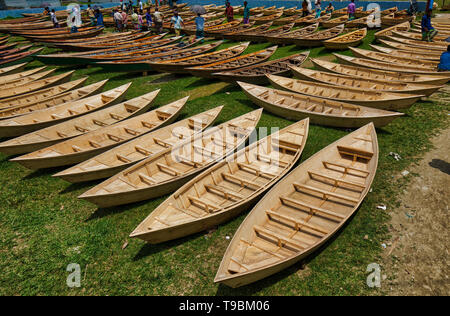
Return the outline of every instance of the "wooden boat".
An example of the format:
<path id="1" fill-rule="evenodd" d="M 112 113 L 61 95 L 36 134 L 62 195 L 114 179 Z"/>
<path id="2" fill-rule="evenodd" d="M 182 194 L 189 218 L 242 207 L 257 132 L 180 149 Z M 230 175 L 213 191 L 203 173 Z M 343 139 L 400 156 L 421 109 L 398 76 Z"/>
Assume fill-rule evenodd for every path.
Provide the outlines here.
<path id="1" fill-rule="evenodd" d="M 321 247 L 345 225 L 356 211 L 369 191 L 376 173 L 379 152 L 376 132 L 373 124 L 368 124 L 328 146 L 306 160 L 274 186 L 259 202 L 248 215 L 235 233 L 224 255 L 214 281 L 234 288 L 249 284 L 277 273 L 298 262 Z"/>
<path id="2" fill-rule="evenodd" d="M 300 17 L 299 15 L 295 15 L 297 16 L 292 16 L 282 17 L 277 19 L 273 21 L 273 25 L 276 26 L 284 25 L 287 24 L 292 23 Z"/>
<path id="3" fill-rule="evenodd" d="M 188 97 L 179 100 L 146 113 L 145 112 L 150 106 L 159 90 L 155 93 L 150 93 L 123 103 L 127 112 L 131 109 L 139 109 L 139 115 L 119 121 L 115 121 L 111 125 L 87 132 L 73 138 L 25 155 L 15 158 L 11 160 L 19 163 L 29 169 L 37 169 L 61 166 L 71 165 L 82 162 L 125 142 L 132 140 L 141 135 L 149 133 L 176 120 L 187 101 Z M 74 128 L 75 132 L 79 130 Z M 98 111 L 96 114 L 101 115 Z"/>
<path id="4" fill-rule="evenodd" d="M 382 27 L 387 27 L 399 24 L 405 22 L 410 22 L 414 20 L 414 16 L 412 16 L 401 14 L 394 13 L 383 16 L 381 16 L 381 23 Z"/>
<path id="5" fill-rule="evenodd" d="M 235 33 L 235 32 L 239 32 L 244 31 L 249 29 L 253 26 L 254 22 L 250 22 L 247 24 L 239 24 L 226 30 L 221 30 L 216 32 L 212 32 L 210 33 L 214 38 L 227 39 L 228 39 L 228 35 L 231 35 Z"/>
<path id="6" fill-rule="evenodd" d="M 152 69 L 156 71 L 162 72 L 179 73 L 184 73 L 188 72 L 185 68 L 199 66 L 212 63 L 218 62 L 239 56 L 246 50 L 250 42 L 246 42 L 238 45 L 227 48 L 217 51 L 199 55 L 179 59 L 157 62 L 150 62 L 149 64 Z"/>
<path id="7" fill-rule="evenodd" d="M 35 81 L 38 81 L 47 77 L 54 73 L 57 69 L 51 69 L 43 71 L 34 73 L 15 80 L 3 81 L 2 83 L 0 77 L 0 96 L 5 90 L 9 89 L 13 89 L 17 87 L 26 86 L 30 87 L 29 86 L 29 84 Z M 40 68 L 44 68 L 46 67 L 42 67 Z"/>
<path id="8" fill-rule="evenodd" d="M 266 36 L 266 40 L 274 44 L 284 44 L 282 45 L 291 44 L 295 44 L 298 40 L 299 36 L 300 37 L 306 36 L 313 33 L 318 29 L 319 23 L 316 23 L 302 28 L 287 32 L 279 35 L 271 36 Z"/>
<path id="9" fill-rule="evenodd" d="M 420 41 L 424 44 L 424 41 L 422 41 L 422 35 L 418 33 L 407 32 L 398 30 L 393 30 L 391 36 L 418 41 Z M 444 47 L 446 42 L 448 46 L 448 42 L 444 41 L 450 36 L 445 35 L 441 35 L 438 33 L 433 39 L 433 43 L 441 43 Z"/>
<path id="10" fill-rule="evenodd" d="M 301 9 L 297 9 L 297 7 L 292 7 L 287 9 L 286 8 L 283 12 L 283 15 L 286 16 L 291 16 L 303 13 L 301 11 Z"/>
<path id="11" fill-rule="evenodd" d="M 355 10 L 355 14 L 354 14 L 356 19 L 363 18 L 375 13 L 376 11 L 376 9 L 367 10 L 363 10 L 363 8 L 360 9 L 362 10 Z"/>
<path id="12" fill-rule="evenodd" d="M 132 140 L 117 146 L 105 152 L 54 175 L 55 177 L 59 177 L 69 182 L 75 183 L 100 179 L 110 177 L 138 162 L 149 157 L 156 155 L 185 141 L 194 135 L 201 132 L 214 123 L 214 122 L 224 106 L 220 106 L 174 123 L 168 126 L 160 128 L 152 132 L 137 136 Z"/>
<path id="13" fill-rule="evenodd" d="M 251 15 L 259 14 L 262 13 L 265 7 L 266 6 L 262 6 L 258 7 L 250 8 L 250 11 Z"/>
<path id="14" fill-rule="evenodd" d="M 26 51 L 32 47 L 34 45 L 26 45 L 22 46 L 6 50 L 4 50 L 0 51 L 0 57 L 5 58 L 7 58 L 13 55 Z"/>
<path id="15" fill-rule="evenodd" d="M 363 17 L 358 19 L 350 20 L 345 23 L 345 27 L 349 29 L 356 28 L 365 28 L 369 27 L 371 28 L 376 27 L 376 20 L 374 16 L 370 16 L 372 17 Z M 372 23 L 373 21 L 373 26 L 371 26 L 370 22 L 368 25 L 368 20 L 369 18 Z"/>
<path id="16" fill-rule="evenodd" d="M 32 56 L 37 54 L 44 49 L 43 48 L 42 46 L 41 48 L 39 48 L 16 54 L 11 55 L 3 58 L 1 56 L 0 59 L 0 65 L 4 65 L 21 60 Z"/>
<path id="17" fill-rule="evenodd" d="M 60 40 L 79 38 L 85 38 L 94 37 L 103 32 L 104 28 L 105 27 L 97 27 L 94 29 L 88 30 L 80 32 L 63 34 L 47 35 L 43 36 L 25 35 L 21 35 L 24 37 L 32 41 L 43 42 L 47 40 L 62 39 Z"/>
<path id="18" fill-rule="evenodd" d="M 336 18 L 324 21 L 321 24 L 322 27 L 327 28 L 332 28 L 348 22 L 348 15 L 344 15 Z"/>
<path id="19" fill-rule="evenodd" d="M 262 17 L 257 17 L 252 20 L 255 22 L 255 25 L 258 25 L 277 20 L 278 19 L 282 16 L 282 12 L 280 12 L 273 14 L 264 16 Z"/>
<path id="20" fill-rule="evenodd" d="M 398 64 L 405 64 L 411 66 L 423 68 L 432 71 L 436 70 L 439 63 L 439 61 L 425 60 L 414 58 L 404 57 L 396 55 L 388 54 L 374 51 L 355 48 L 351 47 L 350 49 L 353 55 L 357 57 L 376 60 L 379 61 L 383 61 Z"/>
<path id="21" fill-rule="evenodd" d="M 390 92 L 382 92 L 365 89 L 361 89 L 349 87 L 343 87 L 327 84 L 294 79 L 272 75 L 267 75 L 270 82 L 275 88 L 278 88 L 309 96 L 338 101 L 380 109 L 392 109 L 407 108 L 419 100 L 424 95 L 402 94 Z"/>
<path id="22" fill-rule="evenodd" d="M 108 79 L 83 87 L 72 90 L 65 89 L 67 92 L 62 93 L 47 97 L 47 98 L 31 103 L 20 104 L 3 109 L 0 110 L 0 120 L 14 117 L 49 108 L 65 103 L 78 100 L 84 98 L 89 97 L 100 92 L 108 80 Z M 86 77 L 82 79 L 83 81 L 87 79 Z M 58 86 L 60 87 L 67 84 L 65 84 Z"/>
<path id="23" fill-rule="evenodd" d="M 398 8 L 397 7 L 394 7 L 387 9 L 380 12 L 381 17 L 382 16 L 387 15 L 394 13 L 398 11 Z"/>
<path id="24" fill-rule="evenodd" d="M 19 63 L 21 64 L 17 64 L 10 66 L 0 68 L 0 77 L 7 75 L 15 74 L 22 71 L 27 65 L 29 63 Z"/>
<path id="25" fill-rule="evenodd" d="M 49 21 L 40 21 L 42 22 L 24 23 L 19 24 L 21 25 L 13 24 L 1 24 L 0 27 L 0 32 L 9 32 L 13 30 L 42 29 L 51 29 L 54 27 L 53 22 Z M 61 26 L 63 26 L 65 22 L 61 22 Z"/>
<path id="26" fill-rule="evenodd" d="M 217 27 L 220 25 L 224 25 L 222 24 L 227 20 L 224 18 L 222 19 L 213 20 L 209 21 L 205 21 L 204 26 L 204 28 Z M 195 35 L 196 31 L 196 27 L 195 24 L 184 25 L 186 26 L 183 29 L 182 27 L 182 32 L 188 35 Z M 236 24 L 235 22 L 234 25 Z"/>
<path id="27" fill-rule="evenodd" d="M 0 137 L 9 137 L 23 135 L 53 125 L 66 121 L 73 118 L 93 112 L 120 102 L 123 98 L 131 83 L 128 83 L 119 87 L 90 97 L 75 101 L 58 105 L 53 107 L 17 117 L 0 121 Z M 19 148 L 26 147 L 23 144 L 32 140 L 25 138 L 20 143 L 10 142 L 16 146 L 20 144 Z M 64 131 L 59 132 L 62 136 Z"/>
<path id="28" fill-rule="evenodd" d="M 4 84 L 7 84 L 11 82 L 17 81 L 40 72 L 44 70 L 46 68 L 44 65 L 43 67 L 39 67 L 24 71 L 20 72 L 17 72 L 13 74 L 8 75 L 0 76 L 0 86 Z"/>
<path id="29" fill-rule="evenodd" d="M 173 51 L 172 52 L 146 56 L 119 61 L 98 62 L 94 64 L 105 68 L 110 69 L 115 72 L 132 72 L 153 71 L 148 62 L 152 62 L 168 60 L 172 60 L 194 56 L 202 54 L 207 53 L 215 49 L 223 43 L 223 40 L 212 43 L 194 47 Z"/>
<path id="30" fill-rule="evenodd" d="M 416 49 L 414 48 L 410 49 L 399 43 L 381 40 L 380 42 L 389 47 L 384 47 L 370 44 L 369 46 L 375 51 L 384 53 L 389 54 L 397 55 L 401 57 L 416 58 L 419 60 L 432 60 L 436 61 L 440 60 L 441 53 L 437 51 L 432 51 Z"/>
<path id="31" fill-rule="evenodd" d="M 341 35 L 328 40 L 323 41 L 323 45 L 330 50 L 344 50 L 354 46 L 358 46 L 367 35 L 367 29 L 363 28 L 358 30 Z"/>
<path id="32" fill-rule="evenodd" d="M 295 25 L 295 26 L 304 25 L 308 25 L 317 23 L 322 24 L 320 23 L 326 21 L 330 20 L 331 16 L 331 14 L 327 14 L 317 18 L 313 15 L 309 15 L 304 17 L 299 17 L 293 21 Z"/>
<path id="33" fill-rule="evenodd" d="M 309 120 L 306 119 L 293 124 L 246 147 L 234 154 L 231 158 L 221 162 L 208 169 L 180 188 L 161 204 L 142 222 L 135 229 L 130 236 L 154 244 L 182 237 L 202 231 L 223 223 L 235 217 L 253 205 L 271 187 L 287 173 L 299 159 L 305 145 L 308 134 Z"/>
<path id="34" fill-rule="evenodd" d="M 12 42 L 14 43 L 1 44 L 0 47 L 0 51 L 2 52 L 6 50 L 9 50 L 15 47 L 17 47 L 15 46 L 21 43 L 19 42 Z"/>
<path id="35" fill-rule="evenodd" d="M 84 64 L 103 60 L 107 61 L 115 58 L 126 59 L 136 58 L 140 57 L 139 54 L 146 56 L 154 54 L 162 53 L 166 51 L 172 51 L 177 46 L 171 45 L 178 42 L 182 37 L 173 37 L 165 39 L 147 42 L 135 45 L 129 45 L 112 48 L 86 52 L 60 53 L 36 56 L 36 59 L 46 64 L 61 65 L 71 65 Z M 167 46 L 171 49 L 166 50 Z"/>
<path id="36" fill-rule="evenodd" d="M 227 33 L 224 37 L 225 39 L 237 41 L 247 41 L 245 40 L 251 41 L 251 38 L 252 34 L 258 34 L 265 31 L 269 30 L 272 24 L 272 22 L 268 22 L 270 23 L 263 24 L 252 28 L 247 30 L 243 30 L 231 33 Z"/>
<path id="37" fill-rule="evenodd" d="M 410 30 L 410 23 L 408 22 L 404 22 L 381 30 L 375 33 L 374 35 L 377 40 L 386 39 L 387 39 L 387 36 L 391 36 L 393 31 L 397 30 L 404 31 L 406 32 Z"/>
<path id="38" fill-rule="evenodd" d="M 256 84 L 264 84 L 269 83 L 265 74 L 288 75 L 290 72 L 290 66 L 300 66 L 307 58 L 310 52 L 308 51 L 282 58 L 265 62 L 250 66 L 236 69 L 234 70 L 216 73 L 213 73 L 213 77 L 228 82 L 235 83 L 238 81 Z"/>
<path id="39" fill-rule="evenodd" d="M 431 70 L 429 67 L 422 67 L 418 64 L 417 66 L 403 63 L 398 63 L 384 62 L 371 59 L 359 58 L 341 55 L 339 54 L 333 53 L 338 60 L 342 63 L 349 65 L 368 68 L 373 69 L 389 71 L 394 71 L 406 73 L 421 74 L 432 76 L 436 76 L 443 77 L 443 76 L 450 77 L 450 72 L 439 72 Z"/>
<path id="40" fill-rule="evenodd" d="M 272 47 L 251 53 L 232 58 L 218 62 L 214 63 L 206 64 L 201 66 L 185 68 L 185 70 L 195 76 L 200 77 L 209 78 L 213 78 L 212 74 L 217 72 L 221 72 L 226 71 L 237 69 L 243 67 L 250 66 L 268 60 L 273 54 L 276 50 L 278 46 L 272 46 Z"/>
<path id="41" fill-rule="evenodd" d="M 335 27 L 321 31 L 308 35 L 301 37 L 300 37 L 293 43 L 297 46 L 302 47 L 315 47 L 322 46 L 323 41 L 339 36 L 344 30 L 344 24 L 342 24 Z"/>
<path id="42" fill-rule="evenodd" d="M 246 32 L 244 38 L 249 41 L 256 42 L 266 42 L 268 38 L 273 37 L 278 35 L 279 36 L 292 30 L 294 23 L 290 23 L 292 24 L 287 24 L 263 31 L 250 32 L 250 30 L 247 34 Z"/>
<path id="43" fill-rule="evenodd" d="M 42 30 L 38 29 L 33 30 L 11 31 L 12 34 L 16 36 L 20 36 L 24 37 L 29 36 L 48 36 L 52 35 L 69 34 L 71 33 L 71 28 L 69 27 L 61 27 L 59 28 L 55 28 L 46 30 Z M 83 32 L 95 29 L 98 27 L 86 26 L 88 27 L 82 26 L 78 28 L 78 32 Z"/>
<path id="44" fill-rule="evenodd" d="M 445 48 L 440 45 L 433 46 L 431 45 L 426 45 L 429 44 L 434 44 L 434 42 L 424 42 L 404 39 L 388 36 L 388 43 L 395 43 L 400 44 L 402 48 L 408 50 L 418 52 L 425 52 L 442 54 L 445 50 Z M 391 44 L 389 47 L 393 47 Z"/>
<path id="45" fill-rule="evenodd" d="M 378 128 L 388 124 L 396 118 L 403 115 L 403 113 L 392 112 L 384 110 L 332 100 L 280 90 L 268 88 L 261 86 L 238 82 L 246 95 L 253 103 L 278 116 L 291 120 L 300 120 L 309 117 L 310 123 L 320 125 L 349 128 L 358 127 L 368 123 L 373 122 Z"/>
<path id="46" fill-rule="evenodd" d="M 450 29 L 448 30 L 438 30 L 439 34 L 439 35 L 444 36 L 450 37 Z M 411 32 L 420 34 L 422 33 L 420 28 L 413 28 L 409 30 Z"/>
<path id="47" fill-rule="evenodd" d="M 262 12 L 263 15 L 266 16 L 270 16 L 275 15 L 281 13 L 282 16 L 285 7 L 276 8 L 274 5 L 273 7 L 264 9 Z"/>
<path id="48" fill-rule="evenodd" d="M 219 125 L 191 138 L 187 141 L 148 158 L 130 167 L 82 194 L 79 198 L 84 199 L 101 207 L 109 207 L 151 199 L 174 191 L 198 174 L 226 157 L 242 145 L 253 131 L 260 118 L 262 110 L 256 110 Z"/>
<path id="49" fill-rule="evenodd" d="M 327 72 L 349 75 L 356 78 L 365 79 L 385 80 L 387 82 L 405 82 L 423 84 L 429 84 L 442 85 L 450 81 L 449 77 L 444 75 L 440 76 L 415 74 L 413 73 L 404 73 L 393 70 L 383 70 L 372 68 L 368 68 L 343 64 L 339 64 L 323 60 L 310 58 L 311 61 L 317 69 Z"/>
<path id="50" fill-rule="evenodd" d="M 217 25 L 209 27 L 205 27 L 204 31 L 204 35 L 207 36 L 214 36 L 214 34 L 219 33 L 228 29 L 236 26 L 240 24 L 241 22 L 241 20 L 233 20 L 233 21 L 222 24 Z M 190 35 L 187 31 L 186 29 L 184 32 Z"/>
<path id="51" fill-rule="evenodd" d="M 77 88 L 81 87 L 88 77 L 84 77 L 79 79 L 62 84 L 45 89 L 38 90 L 36 91 L 21 95 L 3 99 L 0 100 L 0 109 L 4 109 L 13 107 L 18 106 L 25 106 L 39 102 L 47 100 L 55 96 Z"/>
<path id="52" fill-rule="evenodd" d="M 7 98 L 15 96 L 19 96 L 19 95 L 47 88 L 64 83 L 68 82 L 75 70 L 57 75 L 50 77 L 34 81 L 31 81 L 26 84 L 18 85 L 0 90 L 0 99 Z"/>
<path id="53" fill-rule="evenodd" d="M 45 17 L 26 17 L 22 18 L 17 18 L 4 20 L 0 20 L 0 25 L 9 24 L 17 24 L 30 23 L 37 22 L 45 19 L 43 18 Z"/>
<path id="54" fill-rule="evenodd" d="M 370 79 L 359 79 L 351 76 L 327 72 L 323 72 L 299 67 L 292 66 L 290 67 L 296 78 L 303 80 L 308 80 L 310 81 L 339 86 L 343 88 L 349 87 L 364 90 L 364 91 L 371 90 L 375 90 L 379 92 L 385 92 L 402 93 L 429 96 L 439 89 L 443 87 L 443 85 L 420 84 L 396 82 L 383 80 Z M 399 108 L 388 108 L 391 110 L 396 110 Z"/>

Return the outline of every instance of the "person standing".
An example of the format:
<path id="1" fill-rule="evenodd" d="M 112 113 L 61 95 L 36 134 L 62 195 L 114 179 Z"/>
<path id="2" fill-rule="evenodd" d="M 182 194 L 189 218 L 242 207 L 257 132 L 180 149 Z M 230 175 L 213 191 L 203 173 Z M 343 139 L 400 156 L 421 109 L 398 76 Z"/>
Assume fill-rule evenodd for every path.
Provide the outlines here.
<path id="1" fill-rule="evenodd" d="M 205 19 L 200 15 L 202 14 L 197 14 L 197 17 L 195 18 L 196 30 L 196 39 L 204 38 L 204 25 Z"/>
<path id="2" fill-rule="evenodd" d="M 141 9 L 138 14 L 138 30 L 140 30 L 140 32 L 143 28 L 143 23 L 144 25 L 143 18 L 143 12 Z"/>
<path id="3" fill-rule="evenodd" d="M 180 15 L 179 17 L 177 10 L 176 12 L 175 10 L 174 15 L 171 19 L 171 25 L 175 26 L 174 27 L 175 32 L 176 36 L 180 36 L 181 32 L 181 25 L 185 26 L 183 20 Z"/>
<path id="4" fill-rule="evenodd" d="M 306 0 L 303 0 L 302 5 L 302 17 L 306 17 L 308 14 L 308 4 Z"/>
<path id="5" fill-rule="evenodd" d="M 328 6 L 326 7 L 325 12 L 327 14 L 331 14 L 334 10 L 334 8 L 331 2 L 330 2 Z"/>
<path id="6" fill-rule="evenodd" d="M 308 15 L 312 13 L 312 5 L 310 0 L 306 0 L 307 2 L 307 7 Z"/>
<path id="7" fill-rule="evenodd" d="M 103 27 L 104 25 L 102 12 L 101 14 L 100 9 L 97 8 L 95 11 L 94 15 L 96 20 L 96 24 L 97 26 L 101 26 Z"/>
<path id="8" fill-rule="evenodd" d="M 54 9 L 52 9 L 50 13 L 51 19 L 52 23 L 53 21 L 54 28 L 59 28 L 59 24 L 57 19 L 56 14 Z"/>
<path id="9" fill-rule="evenodd" d="M 422 40 L 424 41 L 431 42 L 433 39 L 437 34 L 438 33 L 431 24 L 431 11 L 428 7 L 428 9 L 426 9 L 426 12 L 422 18 L 421 23 Z"/>
<path id="10" fill-rule="evenodd" d="M 249 23 L 250 13 L 250 8 L 248 6 L 248 2 L 246 1 L 244 1 L 244 7 L 243 18 L 243 22 L 244 24 L 248 24 Z"/>
<path id="11" fill-rule="evenodd" d="M 147 11 L 145 17 L 147 23 L 147 27 L 149 31 L 150 29 L 150 28 L 153 22 L 152 21 L 151 12 L 150 14 L 151 10 L 150 12 L 150 8 L 151 7 L 147 8 Z"/>
<path id="12" fill-rule="evenodd" d="M 95 24 L 95 21 L 94 12 L 90 5 L 89 4 L 87 10 L 86 8 L 86 13 L 87 17 L 90 21 L 92 26 L 96 25 Z"/>
<path id="13" fill-rule="evenodd" d="M 227 0 L 226 7 L 226 9 L 225 14 L 227 18 L 227 21 L 230 22 L 234 20 L 234 17 L 233 8 Z"/>
<path id="14" fill-rule="evenodd" d="M 124 11 L 121 12 L 122 18 L 122 30 L 126 30 L 128 26 L 127 24 L 128 22 L 128 16 L 126 12 Z"/>
<path id="15" fill-rule="evenodd" d="M 355 0 L 351 0 L 351 1 L 347 8 L 347 12 L 349 17 L 349 21 L 355 19 L 355 15 L 356 7 L 354 1 Z"/>
<path id="16" fill-rule="evenodd" d="M 155 10 L 154 14 L 153 14 L 155 19 L 154 22 L 157 33 L 160 34 L 162 33 L 163 19 L 164 17 L 162 13 L 160 12 L 158 7 L 156 7 Z"/>
<path id="17" fill-rule="evenodd" d="M 114 16 L 113 16 L 116 23 L 116 27 L 119 33 L 120 32 L 122 31 L 122 23 L 123 19 L 122 14 L 118 11 L 120 10 L 115 9 L 114 12 L 115 10 Z"/>
<path id="18" fill-rule="evenodd" d="M 450 45 L 448 45 L 447 50 L 447 51 L 441 54 L 440 58 L 440 62 L 438 65 L 438 71 L 450 71 Z"/>
<path id="19" fill-rule="evenodd" d="M 137 10 L 136 8 L 131 16 L 131 19 L 133 26 L 135 30 L 138 30 L 138 17 Z"/>

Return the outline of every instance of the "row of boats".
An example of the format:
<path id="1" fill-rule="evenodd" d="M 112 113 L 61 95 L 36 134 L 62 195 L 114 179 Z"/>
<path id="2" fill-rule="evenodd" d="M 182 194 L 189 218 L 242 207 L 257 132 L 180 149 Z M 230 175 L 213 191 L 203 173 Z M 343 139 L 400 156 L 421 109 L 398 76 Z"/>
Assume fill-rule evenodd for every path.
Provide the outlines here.
<path id="1" fill-rule="evenodd" d="M 131 41 L 146 41 L 148 46 L 166 40 L 162 45 L 148 48 L 160 51 L 158 59 L 145 62 L 155 70 L 174 73 L 187 72 L 197 76 L 221 79 L 238 84 L 250 100 L 262 108 L 255 110 L 214 126 L 224 106 L 215 107 L 180 120 L 176 120 L 188 101 L 188 96 L 157 108 L 153 106 L 158 90 L 124 101 L 130 83 L 102 92 L 107 80 L 84 86 L 87 77 L 69 81 L 73 72 L 55 75 L 44 67 L 24 70 L 25 64 L 0 68 L 0 137 L 13 137 L 0 143 L 0 153 L 19 155 L 11 160 L 31 169 L 65 166 L 71 167 L 53 175 L 73 183 L 106 179 L 78 197 L 101 207 L 112 207 L 172 194 L 137 226 L 130 236 L 152 243 L 158 243 L 196 233 L 230 220 L 257 203 L 236 232 L 224 256 L 214 281 L 234 287 L 245 285 L 273 274 L 299 261 L 322 245 L 341 228 L 357 209 L 369 191 L 377 168 L 378 146 L 375 127 L 382 127 L 403 114 L 394 111 L 408 108 L 422 97 L 431 95 L 450 80 L 450 73 L 436 71 L 437 55 L 446 49 L 443 42 L 424 43 L 414 38 L 414 33 L 404 24 L 380 31 L 376 37 L 384 46 L 372 45 L 370 50 L 351 48 L 353 57 L 334 53 L 340 64 L 311 57 L 316 70 L 300 67 L 308 58 L 309 52 L 298 53 L 284 58 L 269 60 L 278 47 L 274 46 L 244 55 L 250 43 L 242 43 L 219 50 L 222 41 L 180 49 L 172 48 L 184 39 L 145 36 Z M 331 126 L 360 128 L 323 149 L 295 168 L 307 141 L 310 123 Z M 259 122 L 263 109 L 296 122 L 277 132 L 245 146 Z M 166 60 L 166 53 L 178 55 Z"/>

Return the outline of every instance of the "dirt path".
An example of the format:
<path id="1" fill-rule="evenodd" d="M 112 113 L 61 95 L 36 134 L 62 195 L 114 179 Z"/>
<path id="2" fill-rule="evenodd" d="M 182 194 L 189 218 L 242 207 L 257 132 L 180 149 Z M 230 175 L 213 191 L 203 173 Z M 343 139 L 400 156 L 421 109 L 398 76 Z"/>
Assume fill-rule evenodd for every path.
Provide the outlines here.
<path id="1" fill-rule="evenodd" d="M 450 175 L 450 127 L 432 140 L 434 146 L 433 150 L 425 154 L 424 158 L 419 164 L 407 170 L 412 174 L 419 174 L 412 179 L 401 198 L 401 205 L 392 211 L 391 230 L 392 239 L 387 243 L 387 247 L 384 253 L 384 273 L 387 277 L 383 285 L 388 295 L 450 295 L 450 282 L 449 275 L 450 269 L 449 254 L 450 236 L 449 227 Z"/>

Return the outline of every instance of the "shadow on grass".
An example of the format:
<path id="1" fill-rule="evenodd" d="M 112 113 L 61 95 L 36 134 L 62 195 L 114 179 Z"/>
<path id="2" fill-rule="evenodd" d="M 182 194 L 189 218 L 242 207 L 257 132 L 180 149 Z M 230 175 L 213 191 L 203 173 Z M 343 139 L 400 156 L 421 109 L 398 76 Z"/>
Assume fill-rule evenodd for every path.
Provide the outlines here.
<path id="1" fill-rule="evenodd" d="M 309 255 L 303 259 L 289 267 L 279 272 L 268 277 L 250 284 L 234 289 L 223 284 L 219 284 L 219 286 L 215 295 L 218 296 L 230 296 L 251 295 L 256 293 L 264 289 L 273 285 L 300 270 L 302 270 L 312 261 L 318 256 L 338 238 L 353 219 L 357 212 L 355 212 L 334 235 L 316 250 L 315 250 Z"/>
<path id="2" fill-rule="evenodd" d="M 31 170 L 33 171 L 21 179 L 23 180 L 29 180 L 37 178 L 44 176 L 50 176 L 61 171 L 66 169 L 68 167 L 62 166 L 64 167 L 45 168 L 46 169 Z"/>
<path id="3" fill-rule="evenodd" d="M 149 243 L 144 244 L 142 248 L 138 252 L 132 259 L 134 262 L 138 261 L 147 257 L 178 246 L 185 243 L 197 238 L 202 238 L 200 237 L 206 233 L 204 231 L 198 233 L 181 238 L 165 242 L 158 244 L 147 244 Z"/>
<path id="4" fill-rule="evenodd" d="M 102 181 L 100 180 L 95 180 L 91 181 L 76 183 L 70 183 L 66 188 L 59 192 L 60 194 L 64 194 L 71 193 L 78 190 L 87 188 L 88 187 L 94 186 L 100 183 Z"/>
<path id="5" fill-rule="evenodd" d="M 138 208 L 143 206 L 154 200 L 160 199 L 159 198 L 158 196 L 158 198 L 146 200 L 138 202 L 128 204 L 109 207 L 102 208 L 98 208 L 92 213 L 90 217 L 85 220 L 85 222 L 88 222 L 92 220 L 99 219 L 104 217 L 122 213 L 132 209 Z M 153 211 L 153 209 L 149 211 Z"/>

